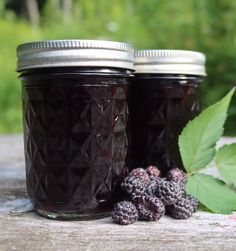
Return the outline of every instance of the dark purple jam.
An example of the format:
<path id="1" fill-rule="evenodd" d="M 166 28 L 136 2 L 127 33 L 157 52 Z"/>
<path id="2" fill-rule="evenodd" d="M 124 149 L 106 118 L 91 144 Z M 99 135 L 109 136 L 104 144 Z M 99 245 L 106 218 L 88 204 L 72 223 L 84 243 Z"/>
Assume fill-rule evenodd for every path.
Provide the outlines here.
<path id="1" fill-rule="evenodd" d="M 130 109 L 129 130 L 129 147 L 127 159 L 128 165 L 132 168 L 141 166 L 145 167 L 149 165 L 156 165 L 161 169 L 164 175 L 172 166 L 176 165 L 182 167 L 178 146 L 178 137 L 187 122 L 196 116 L 200 112 L 199 95 L 199 84 L 203 77 L 187 75 L 143 74 L 136 74 L 131 87 Z"/>
<path id="2" fill-rule="evenodd" d="M 128 112 L 126 98 L 129 81 L 127 71 L 111 69 L 81 68 L 57 68 L 23 71 L 20 77 L 22 81 L 23 93 L 24 137 L 25 148 L 27 191 L 36 211 L 47 216 L 52 213 L 58 218 L 66 218 L 65 214 L 83 218 L 95 218 L 109 214 L 115 199 L 114 193 L 117 185 L 122 178 L 126 171 L 124 165 L 127 148 L 127 141 L 126 128 Z"/>

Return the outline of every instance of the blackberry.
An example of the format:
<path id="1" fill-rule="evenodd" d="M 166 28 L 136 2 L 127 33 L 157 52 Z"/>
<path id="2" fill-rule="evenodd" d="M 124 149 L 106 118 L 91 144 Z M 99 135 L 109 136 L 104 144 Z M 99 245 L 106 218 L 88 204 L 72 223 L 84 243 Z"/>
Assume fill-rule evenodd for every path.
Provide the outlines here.
<path id="1" fill-rule="evenodd" d="M 155 196 L 156 196 L 157 183 L 163 182 L 161 181 L 165 180 L 155 176 L 151 176 L 151 180 L 147 185 L 145 191 L 146 195 Z"/>
<path id="2" fill-rule="evenodd" d="M 161 172 L 160 171 L 156 166 L 152 165 L 151 165 L 147 167 L 146 171 L 149 176 L 160 177 Z"/>
<path id="3" fill-rule="evenodd" d="M 176 219 L 186 219 L 192 216 L 192 215 L 195 211 L 194 205 L 192 201 L 187 197 L 183 197 L 180 199 L 174 204 L 167 207 L 168 214 L 172 217 Z"/>
<path id="4" fill-rule="evenodd" d="M 140 178 L 146 183 L 150 181 L 149 176 L 146 171 L 145 169 L 141 168 L 137 168 L 133 169 L 130 173 L 129 176 L 135 176 Z"/>
<path id="5" fill-rule="evenodd" d="M 146 195 L 153 196 L 155 196 L 156 192 L 157 185 L 155 181 L 153 181 L 153 180 L 149 182 L 146 187 L 145 191 Z"/>
<path id="6" fill-rule="evenodd" d="M 115 205 L 112 213 L 112 217 L 115 223 L 117 223 L 123 225 L 127 225 L 132 223 L 138 220 L 138 212 L 134 204 L 128 201 L 122 201 L 124 202 L 120 202 Z"/>
<path id="7" fill-rule="evenodd" d="M 199 201 L 195 198 L 189 195 L 187 195 L 186 198 L 187 199 L 191 202 L 192 206 L 193 206 L 194 212 L 196 212 L 199 204 Z"/>
<path id="8" fill-rule="evenodd" d="M 137 208 L 139 217 L 140 220 L 151 221 L 155 221 L 161 218 L 165 213 L 165 207 L 162 201 L 158 198 L 154 196 L 143 196 L 142 201 L 142 203 L 137 204 Z"/>
<path id="9" fill-rule="evenodd" d="M 160 198 L 165 205 L 170 205 L 175 203 L 182 197 L 184 192 L 180 185 L 179 184 L 172 181 L 167 181 L 163 180 L 162 182 L 157 182 L 156 195 L 159 199 Z"/>
<path id="10" fill-rule="evenodd" d="M 127 193 L 128 193 L 131 199 L 135 201 L 139 201 L 140 197 L 144 195 L 145 191 L 145 187 L 146 185 L 144 181 L 139 177 L 132 176 L 128 176 L 122 181 L 121 185 L 121 189 Z"/>
<path id="11" fill-rule="evenodd" d="M 173 168 L 169 171 L 168 172 L 166 176 L 167 178 L 167 180 L 177 182 L 183 184 L 185 184 L 187 180 L 187 176 L 186 176 L 185 172 L 176 167 L 174 168 Z"/>
<path id="12" fill-rule="evenodd" d="M 151 182 L 152 181 L 158 182 L 166 180 L 166 179 L 164 176 L 163 178 L 154 176 L 149 176 Z"/>

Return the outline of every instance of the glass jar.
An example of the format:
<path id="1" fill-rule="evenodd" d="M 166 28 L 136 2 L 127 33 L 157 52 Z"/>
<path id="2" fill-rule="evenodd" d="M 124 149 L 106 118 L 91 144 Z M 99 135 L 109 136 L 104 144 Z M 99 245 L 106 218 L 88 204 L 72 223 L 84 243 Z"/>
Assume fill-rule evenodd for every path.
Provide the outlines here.
<path id="1" fill-rule="evenodd" d="M 145 50 L 141 51 L 137 51 L 135 55 L 135 76 L 131 88 L 130 112 L 129 129 L 129 136 L 130 140 L 127 161 L 131 169 L 140 166 L 145 167 L 149 165 L 157 165 L 164 175 L 171 167 L 176 166 L 182 168 L 182 164 L 178 147 L 178 137 L 182 130 L 189 120 L 193 119 L 200 111 L 199 86 L 206 74 L 204 65 L 205 63 L 205 58 L 204 54 L 198 52 L 177 50 Z"/>
<path id="2" fill-rule="evenodd" d="M 128 113 L 126 96 L 133 68 L 133 51 L 129 44 L 105 41 L 81 40 L 59 40 L 57 41 L 44 41 L 20 45 L 17 50 L 18 60 L 18 69 L 22 83 L 23 117 L 27 192 L 37 212 L 46 217 L 57 219 L 88 219 L 99 218 L 110 214 L 115 198 L 114 194 L 116 190 L 117 183 L 121 180 L 126 171 L 124 165 L 127 148 L 126 126 Z"/>

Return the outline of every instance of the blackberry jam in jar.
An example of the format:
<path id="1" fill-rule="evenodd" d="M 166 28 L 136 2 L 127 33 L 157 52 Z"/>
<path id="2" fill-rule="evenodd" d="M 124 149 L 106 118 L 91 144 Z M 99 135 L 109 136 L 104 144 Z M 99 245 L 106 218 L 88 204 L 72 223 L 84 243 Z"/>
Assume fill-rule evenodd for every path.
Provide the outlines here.
<path id="1" fill-rule="evenodd" d="M 45 217 L 57 219 L 90 219 L 103 217 L 110 214 L 115 198 L 116 187 L 126 171 L 124 165 L 127 148 L 127 141 L 126 128 L 128 112 L 127 107 L 127 90 L 133 70 L 133 49 L 129 44 L 109 41 L 79 40 L 59 40 L 57 41 L 46 41 L 23 44 L 17 48 L 19 78 L 22 82 L 23 117 L 27 192 L 37 212 Z"/>
<path id="2" fill-rule="evenodd" d="M 182 167 L 178 146 L 178 137 L 182 130 L 189 120 L 193 119 L 200 112 L 199 93 L 199 86 L 205 75 L 205 56 L 201 53 L 192 51 L 174 50 L 142 50 L 135 53 L 135 76 L 131 88 L 129 135 L 130 141 L 127 160 L 128 164 L 132 168 L 139 166 L 157 165 L 161 169 L 164 175 L 168 169 L 174 166 Z"/>

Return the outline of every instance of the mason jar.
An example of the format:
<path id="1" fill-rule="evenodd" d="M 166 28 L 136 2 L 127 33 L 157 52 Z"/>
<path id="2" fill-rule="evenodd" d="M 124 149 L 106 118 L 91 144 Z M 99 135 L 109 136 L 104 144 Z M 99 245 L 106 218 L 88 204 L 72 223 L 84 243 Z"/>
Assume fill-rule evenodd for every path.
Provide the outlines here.
<path id="1" fill-rule="evenodd" d="M 27 191 L 37 213 L 49 218 L 60 219 L 88 219 L 99 218 L 110 214 L 115 198 L 114 194 L 117 185 L 126 172 L 124 165 L 127 148 L 127 142 L 126 127 L 128 115 L 127 102 L 127 91 L 133 71 L 133 49 L 129 44 L 117 42 L 92 40 L 57 40 L 28 43 L 19 45 L 17 49 L 18 64 L 17 69 L 22 86 L 24 141 Z"/>
<path id="2" fill-rule="evenodd" d="M 131 86 L 130 114 L 129 127 L 129 136 L 130 140 L 129 147 L 129 153 L 127 157 L 128 163 L 131 168 L 140 167 L 145 167 L 149 165 L 157 165 L 161 170 L 164 175 L 170 168 L 175 167 L 183 168 L 178 147 L 178 137 L 186 124 L 200 112 L 200 100 L 199 93 L 201 82 L 206 74 L 205 69 L 205 58 L 204 54 L 194 51 L 174 50 L 141 50 L 135 52 L 135 76 Z"/>

